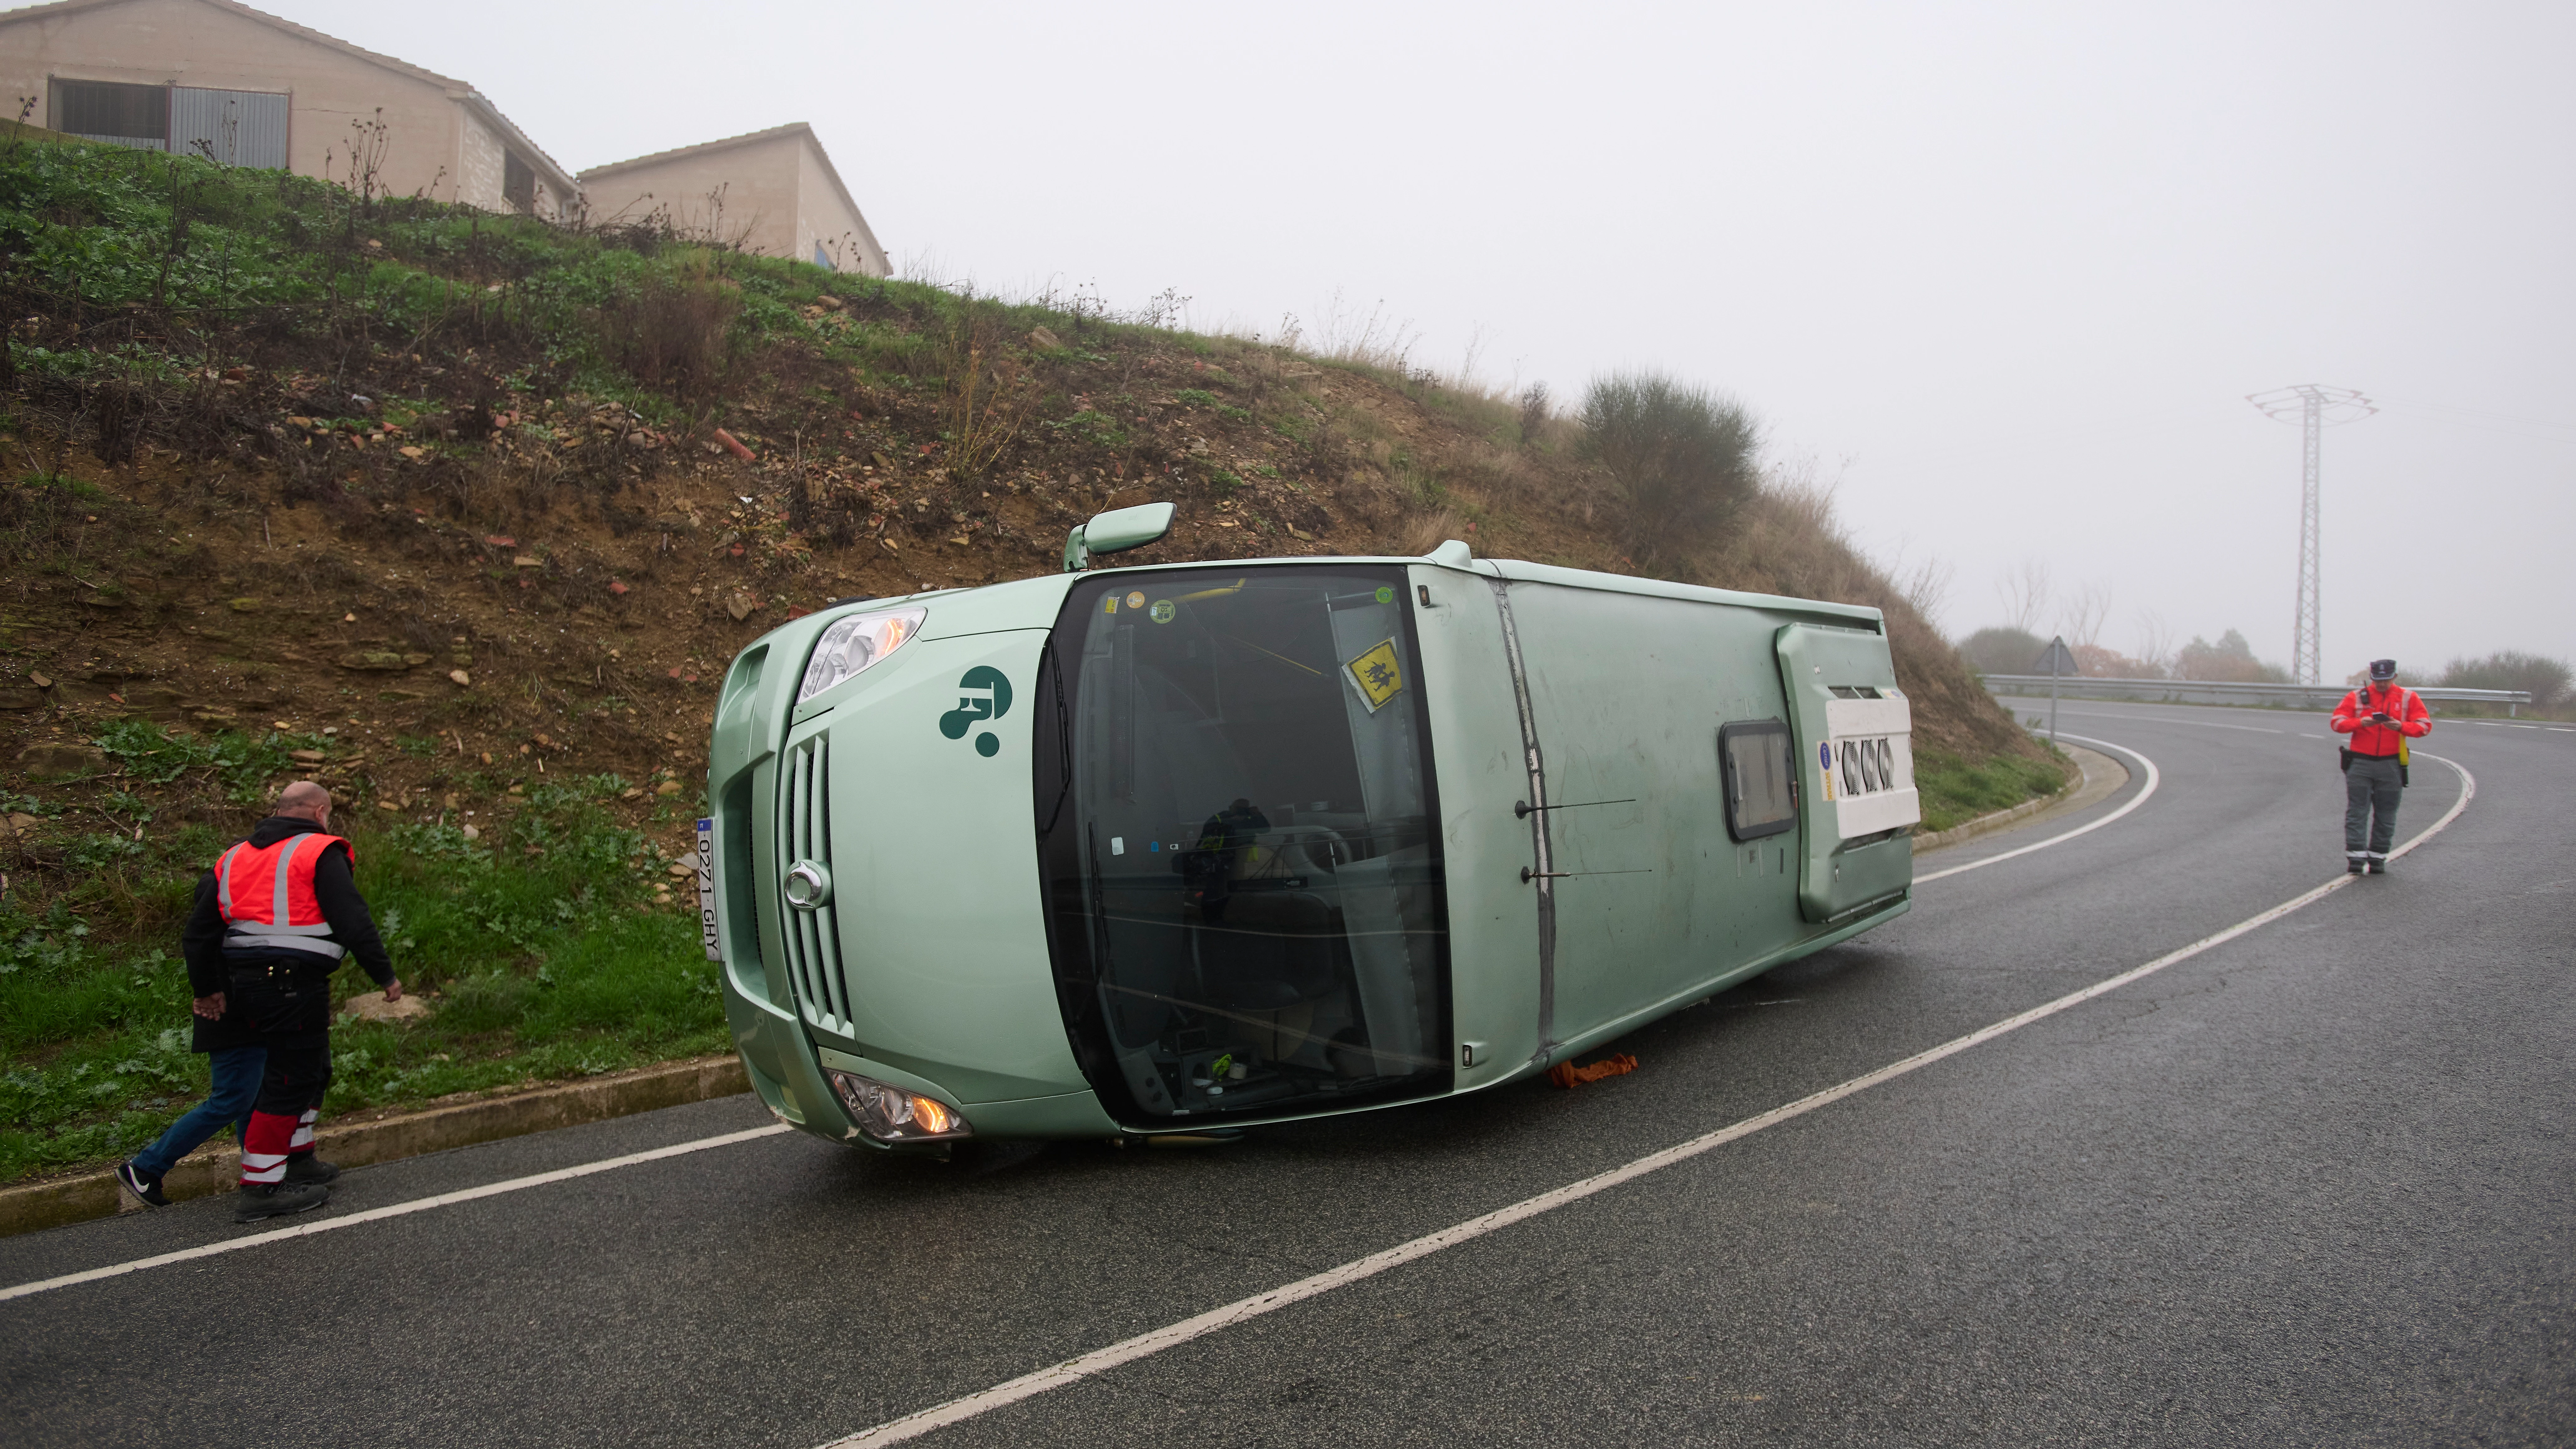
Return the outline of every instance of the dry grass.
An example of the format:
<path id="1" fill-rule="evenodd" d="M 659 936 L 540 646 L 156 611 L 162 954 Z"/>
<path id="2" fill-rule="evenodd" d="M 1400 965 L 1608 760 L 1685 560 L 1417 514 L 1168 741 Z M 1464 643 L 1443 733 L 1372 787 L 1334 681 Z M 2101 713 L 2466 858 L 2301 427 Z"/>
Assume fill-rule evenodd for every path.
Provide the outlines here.
<path id="1" fill-rule="evenodd" d="M 1833 491 L 1809 461 L 1774 467 L 1736 515 L 1726 535 L 1691 559 L 1696 580 L 1725 588 L 1878 607 L 1885 615 L 1899 683 L 1914 701 L 1917 737 L 1928 747 L 1980 758 L 1996 755 L 2036 756 L 2038 749 L 2002 709 L 1994 706 L 1957 650 L 1928 621 L 1900 584 L 1874 565 L 1850 542 L 1836 515 Z"/>
<path id="2" fill-rule="evenodd" d="M 1012 346 L 1019 339 L 1003 307 L 969 293 L 965 295 L 950 324 L 941 355 L 946 388 L 940 415 L 948 433 L 947 462 L 952 475 L 961 480 L 975 478 L 1012 447 L 1033 398 L 1026 366 Z"/>
<path id="3" fill-rule="evenodd" d="M 1416 516 L 1404 523 L 1402 552 L 1411 555 L 1426 555 L 1445 541 L 1464 537 L 1463 521 L 1454 510 L 1443 508 Z"/>
<path id="4" fill-rule="evenodd" d="M 735 288 L 713 275 L 695 274 L 673 280 L 651 279 L 620 305 L 602 312 L 595 323 L 604 355 L 647 387 L 666 392 L 682 402 L 693 402 L 720 394 L 730 377 L 732 357 L 731 330 L 742 306 Z"/>

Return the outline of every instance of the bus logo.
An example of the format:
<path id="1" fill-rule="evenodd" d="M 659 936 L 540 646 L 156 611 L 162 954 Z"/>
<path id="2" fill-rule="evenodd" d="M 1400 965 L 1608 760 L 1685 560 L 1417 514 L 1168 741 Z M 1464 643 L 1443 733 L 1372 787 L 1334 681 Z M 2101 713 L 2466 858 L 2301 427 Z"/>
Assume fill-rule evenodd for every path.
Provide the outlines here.
<path id="1" fill-rule="evenodd" d="M 987 666 L 976 666 L 962 675 L 958 686 L 961 690 L 989 692 L 985 694 L 961 694 L 958 707 L 940 716 L 939 729 L 943 736 L 953 740 L 963 738 L 978 722 L 997 720 L 1008 713 L 1013 693 L 1006 677 L 1000 670 Z M 998 753 L 1001 742 L 995 733 L 986 730 L 975 737 L 974 748 L 979 755 L 990 759 Z"/>

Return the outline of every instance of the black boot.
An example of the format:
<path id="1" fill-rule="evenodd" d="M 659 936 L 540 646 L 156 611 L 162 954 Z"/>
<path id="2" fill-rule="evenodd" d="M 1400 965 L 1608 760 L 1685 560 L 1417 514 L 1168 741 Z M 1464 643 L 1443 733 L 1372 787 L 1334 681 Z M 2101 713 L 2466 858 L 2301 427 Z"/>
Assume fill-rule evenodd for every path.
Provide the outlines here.
<path id="1" fill-rule="evenodd" d="M 271 1217 L 293 1214 L 321 1207 L 328 1201 L 330 1189 L 319 1183 L 280 1183 L 247 1184 L 239 1191 L 235 1217 L 236 1223 L 247 1223 Z"/>
<path id="2" fill-rule="evenodd" d="M 340 1172 L 338 1167 L 310 1153 L 300 1155 L 290 1155 L 286 1163 L 284 1180 L 289 1183 L 304 1184 L 326 1184 L 336 1179 Z"/>

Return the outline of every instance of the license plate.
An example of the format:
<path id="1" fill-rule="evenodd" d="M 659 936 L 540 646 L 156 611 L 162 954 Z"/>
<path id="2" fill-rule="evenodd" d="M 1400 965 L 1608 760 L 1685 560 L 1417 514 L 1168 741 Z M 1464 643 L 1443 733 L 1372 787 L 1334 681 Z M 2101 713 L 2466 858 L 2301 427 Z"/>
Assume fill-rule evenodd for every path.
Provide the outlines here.
<path id="1" fill-rule="evenodd" d="M 717 915 L 713 863 L 715 845 L 714 822 L 709 818 L 700 818 L 696 823 L 697 847 L 696 877 L 704 949 L 708 961 L 723 961 Z"/>

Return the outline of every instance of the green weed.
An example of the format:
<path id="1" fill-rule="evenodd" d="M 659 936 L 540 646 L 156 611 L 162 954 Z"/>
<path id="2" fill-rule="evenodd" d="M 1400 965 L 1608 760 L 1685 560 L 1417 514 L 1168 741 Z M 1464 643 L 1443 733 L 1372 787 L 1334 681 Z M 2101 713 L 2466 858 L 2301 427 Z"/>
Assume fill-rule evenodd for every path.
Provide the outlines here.
<path id="1" fill-rule="evenodd" d="M 1913 760 L 1923 816 L 1918 831 L 1930 834 L 2059 790 L 2066 780 L 2059 754 L 2050 760 L 2001 755 L 1983 763 L 1972 763 L 1957 754 L 1931 749 L 1917 749 Z"/>
<path id="2" fill-rule="evenodd" d="M 617 825 L 601 805 L 628 785 L 615 774 L 539 785 L 475 838 L 456 825 L 407 823 L 376 830 L 348 821 L 363 891 L 407 986 L 435 1002 L 434 1015 L 417 1024 L 357 1024 L 337 1029 L 331 1111 L 417 1101 L 452 1092 L 620 1069 L 676 1056 L 722 1051 L 727 1043 L 713 969 L 697 949 L 693 919 L 653 903 L 669 860 L 640 832 Z M 0 1168 L 0 1180 L 128 1154 L 150 1140 L 207 1090 L 205 1059 L 187 1052 L 189 987 L 174 937 L 199 873 L 222 842 L 204 826 L 138 840 L 120 831 L 77 836 L 65 850 L 94 885 L 31 909 L 23 893 L 0 905 Z M 145 728 L 113 731 L 118 757 L 163 772 L 209 767 L 216 745 Z M 334 987 L 343 996 L 376 989 L 358 970 L 342 969 Z M 110 918 L 120 940 L 102 944 L 90 917 Z"/>

